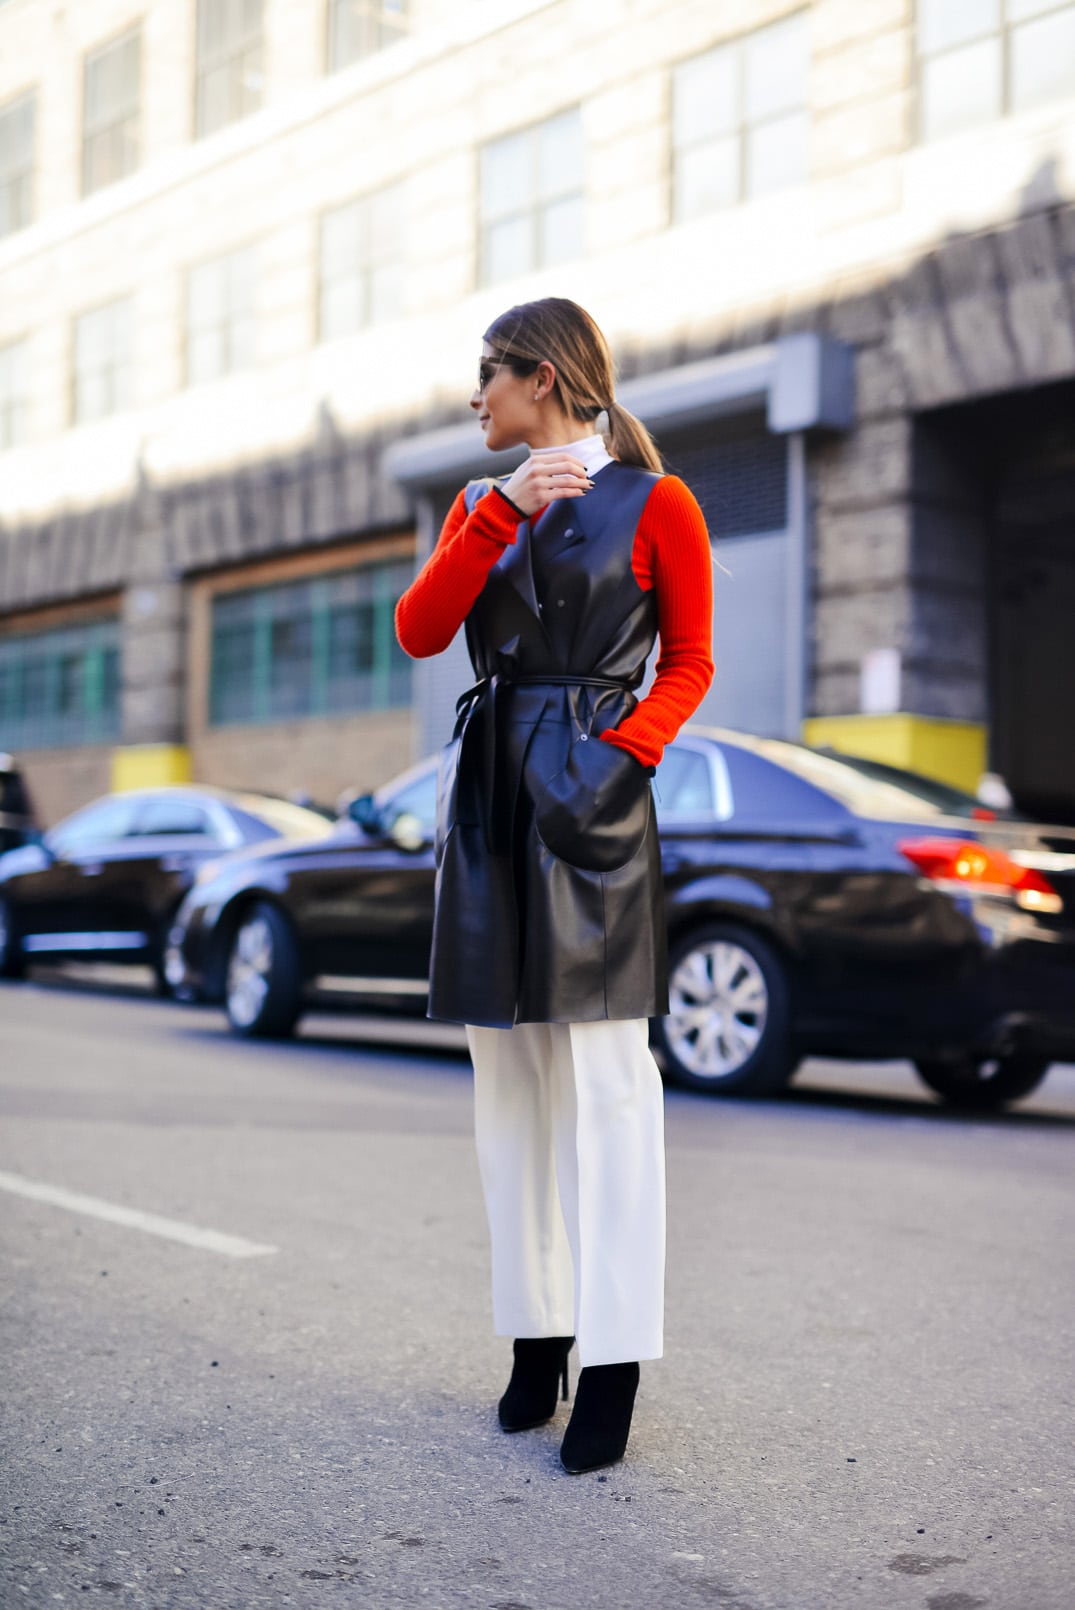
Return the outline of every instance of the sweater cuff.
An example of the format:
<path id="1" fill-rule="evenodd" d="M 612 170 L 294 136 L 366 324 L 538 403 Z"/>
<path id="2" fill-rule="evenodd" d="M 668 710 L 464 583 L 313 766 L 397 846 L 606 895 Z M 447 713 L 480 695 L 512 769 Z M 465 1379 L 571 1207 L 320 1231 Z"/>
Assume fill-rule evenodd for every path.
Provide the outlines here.
<path id="1" fill-rule="evenodd" d="M 525 520 L 529 518 L 507 495 L 498 485 L 494 485 L 492 489 L 495 494 L 518 516 L 519 520 Z"/>
<path id="2" fill-rule="evenodd" d="M 654 760 L 653 753 L 653 746 L 638 742 L 615 728 L 609 728 L 600 734 L 601 740 L 607 742 L 631 755 L 646 771 L 650 778 L 654 775 L 663 751 L 659 750 Z"/>

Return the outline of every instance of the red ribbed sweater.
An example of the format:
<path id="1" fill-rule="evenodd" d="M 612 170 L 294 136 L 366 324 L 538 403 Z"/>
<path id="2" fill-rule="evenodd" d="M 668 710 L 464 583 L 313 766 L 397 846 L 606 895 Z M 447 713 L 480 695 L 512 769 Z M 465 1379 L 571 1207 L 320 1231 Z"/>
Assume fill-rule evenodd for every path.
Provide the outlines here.
<path id="1" fill-rule="evenodd" d="M 653 687 L 618 728 L 604 732 L 601 737 L 633 754 L 645 766 L 657 766 L 665 746 L 697 708 L 712 680 L 712 564 L 709 537 L 701 509 L 685 484 L 674 476 L 665 476 L 655 483 L 638 524 L 632 552 L 632 570 L 642 590 L 656 589 L 660 646 Z M 461 491 L 447 516 L 434 552 L 396 607 L 396 627 L 400 644 L 411 658 L 429 657 L 447 648 L 481 592 L 488 573 L 508 545 L 514 543 L 520 518 L 508 500 L 492 493 L 480 499 L 469 517 Z"/>

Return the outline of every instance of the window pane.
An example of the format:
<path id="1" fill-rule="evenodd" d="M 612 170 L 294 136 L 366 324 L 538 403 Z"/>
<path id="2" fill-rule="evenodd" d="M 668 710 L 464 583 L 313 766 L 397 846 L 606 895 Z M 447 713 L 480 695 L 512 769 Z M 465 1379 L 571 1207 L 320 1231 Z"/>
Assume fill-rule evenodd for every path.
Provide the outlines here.
<path id="1" fill-rule="evenodd" d="M 525 273 L 534 265 L 533 224 L 531 217 L 525 216 L 490 225 L 485 232 L 484 281 L 491 283 Z"/>
<path id="2" fill-rule="evenodd" d="M 49 836 L 49 842 L 55 852 L 64 856 L 76 853 L 90 846 L 113 842 L 126 836 L 130 829 L 134 815 L 134 801 L 112 798 L 92 804 L 60 824 Z"/>
<path id="3" fill-rule="evenodd" d="M 746 99 L 746 119 L 751 122 L 802 107 L 807 98 L 809 63 L 809 42 L 805 15 L 799 15 L 752 35 L 744 41 Z"/>
<path id="4" fill-rule="evenodd" d="M 696 751 L 671 745 L 666 750 L 657 772 L 655 798 L 658 816 L 664 819 L 677 817 L 686 819 L 710 816 L 715 813 L 710 767 L 706 756 Z"/>
<path id="5" fill-rule="evenodd" d="M 340 338 L 354 333 L 363 327 L 366 321 L 365 281 L 362 276 L 356 274 L 350 279 L 338 280 L 323 287 L 321 303 L 321 334 L 324 339 Z"/>
<path id="6" fill-rule="evenodd" d="M 214 600 L 210 682 L 210 719 L 214 724 L 235 720 L 279 720 L 325 713 L 408 703 L 410 698 L 410 663 L 403 655 L 402 675 L 394 675 L 397 657 L 387 647 L 394 639 L 393 616 L 395 604 L 414 574 L 406 560 L 232 595 Z"/>
<path id="7" fill-rule="evenodd" d="M 528 130 L 484 146 L 481 153 L 481 209 L 484 219 L 492 219 L 516 211 L 528 204 L 532 193 L 531 138 Z"/>
<path id="8" fill-rule="evenodd" d="M 538 146 L 538 195 L 542 198 L 549 198 L 580 188 L 583 157 L 581 116 L 577 108 L 541 124 L 536 131 Z"/>
<path id="9" fill-rule="evenodd" d="M 208 835 L 212 832 L 210 822 L 205 811 L 194 802 L 165 798 L 144 800 L 132 826 L 136 836 Z"/>
<path id="10" fill-rule="evenodd" d="M 677 66 L 674 79 L 673 140 L 678 147 L 732 132 L 739 121 L 739 54 L 737 48 L 729 45 Z"/>
<path id="11" fill-rule="evenodd" d="M 1011 105 L 1016 110 L 1032 107 L 1040 102 L 1075 93 L 1075 6 L 1012 31 L 1011 46 Z"/>
<path id="12" fill-rule="evenodd" d="M 675 171 L 675 216 L 679 222 L 737 203 L 740 192 L 740 142 L 737 136 L 709 142 L 677 153 Z"/>
<path id="13" fill-rule="evenodd" d="M 105 741 L 117 735 L 119 723 L 118 623 L 113 620 L 0 639 L 0 713 L 5 743 L 14 748 L 38 748 Z"/>
<path id="14" fill-rule="evenodd" d="M 922 65 L 922 131 L 928 137 L 936 137 L 976 125 L 999 116 L 1001 111 L 1001 44 L 999 38 L 955 50 Z"/>
<path id="15" fill-rule="evenodd" d="M 353 203 L 325 215 L 322 221 L 322 270 L 327 278 L 351 272 L 361 259 L 365 244 L 364 208 L 361 204 Z"/>
<path id="16" fill-rule="evenodd" d="M 396 317 L 402 310 L 403 273 L 398 264 L 393 263 L 373 270 L 369 277 L 370 322 L 376 323 Z"/>
<path id="17" fill-rule="evenodd" d="M 539 262 L 542 266 L 569 261 L 582 255 L 584 248 L 584 204 L 581 196 L 572 196 L 550 204 L 543 210 L 540 221 L 541 230 Z"/>
<path id="18" fill-rule="evenodd" d="M 800 182 L 807 176 L 808 164 L 809 120 L 806 113 L 795 113 L 765 124 L 750 131 L 747 140 L 747 172 L 746 187 L 748 195 L 759 196 Z"/>
<path id="19" fill-rule="evenodd" d="M 1000 26 L 1000 0 L 918 0 L 918 44 L 921 53 L 931 53 L 978 38 Z"/>

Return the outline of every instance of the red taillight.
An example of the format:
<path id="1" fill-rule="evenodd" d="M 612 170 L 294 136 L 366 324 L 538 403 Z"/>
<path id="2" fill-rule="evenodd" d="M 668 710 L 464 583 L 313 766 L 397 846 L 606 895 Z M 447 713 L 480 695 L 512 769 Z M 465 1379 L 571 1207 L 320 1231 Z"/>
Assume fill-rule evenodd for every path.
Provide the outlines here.
<path id="1" fill-rule="evenodd" d="M 1001 850 L 989 848 L 975 841 L 946 838 L 927 838 L 902 841 L 898 849 L 931 881 L 946 885 L 954 892 L 981 893 L 1008 896 L 1026 910 L 1043 913 L 1059 913 L 1064 903 L 1053 887 L 1039 871 L 1021 865 Z"/>

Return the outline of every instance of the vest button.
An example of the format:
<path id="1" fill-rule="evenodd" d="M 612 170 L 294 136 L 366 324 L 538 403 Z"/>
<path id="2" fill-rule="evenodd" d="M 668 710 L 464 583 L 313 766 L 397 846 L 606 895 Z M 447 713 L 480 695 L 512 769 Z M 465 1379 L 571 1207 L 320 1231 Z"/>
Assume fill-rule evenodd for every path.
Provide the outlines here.
<path id="1" fill-rule="evenodd" d="M 557 607 L 565 607 L 565 600 L 560 598 L 557 602 Z"/>
<path id="2" fill-rule="evenodd" d="M 573 528 L 567 528 L 564 534 L 565 538 L 569 538 L 573 536 L 574 532 Z"/>

